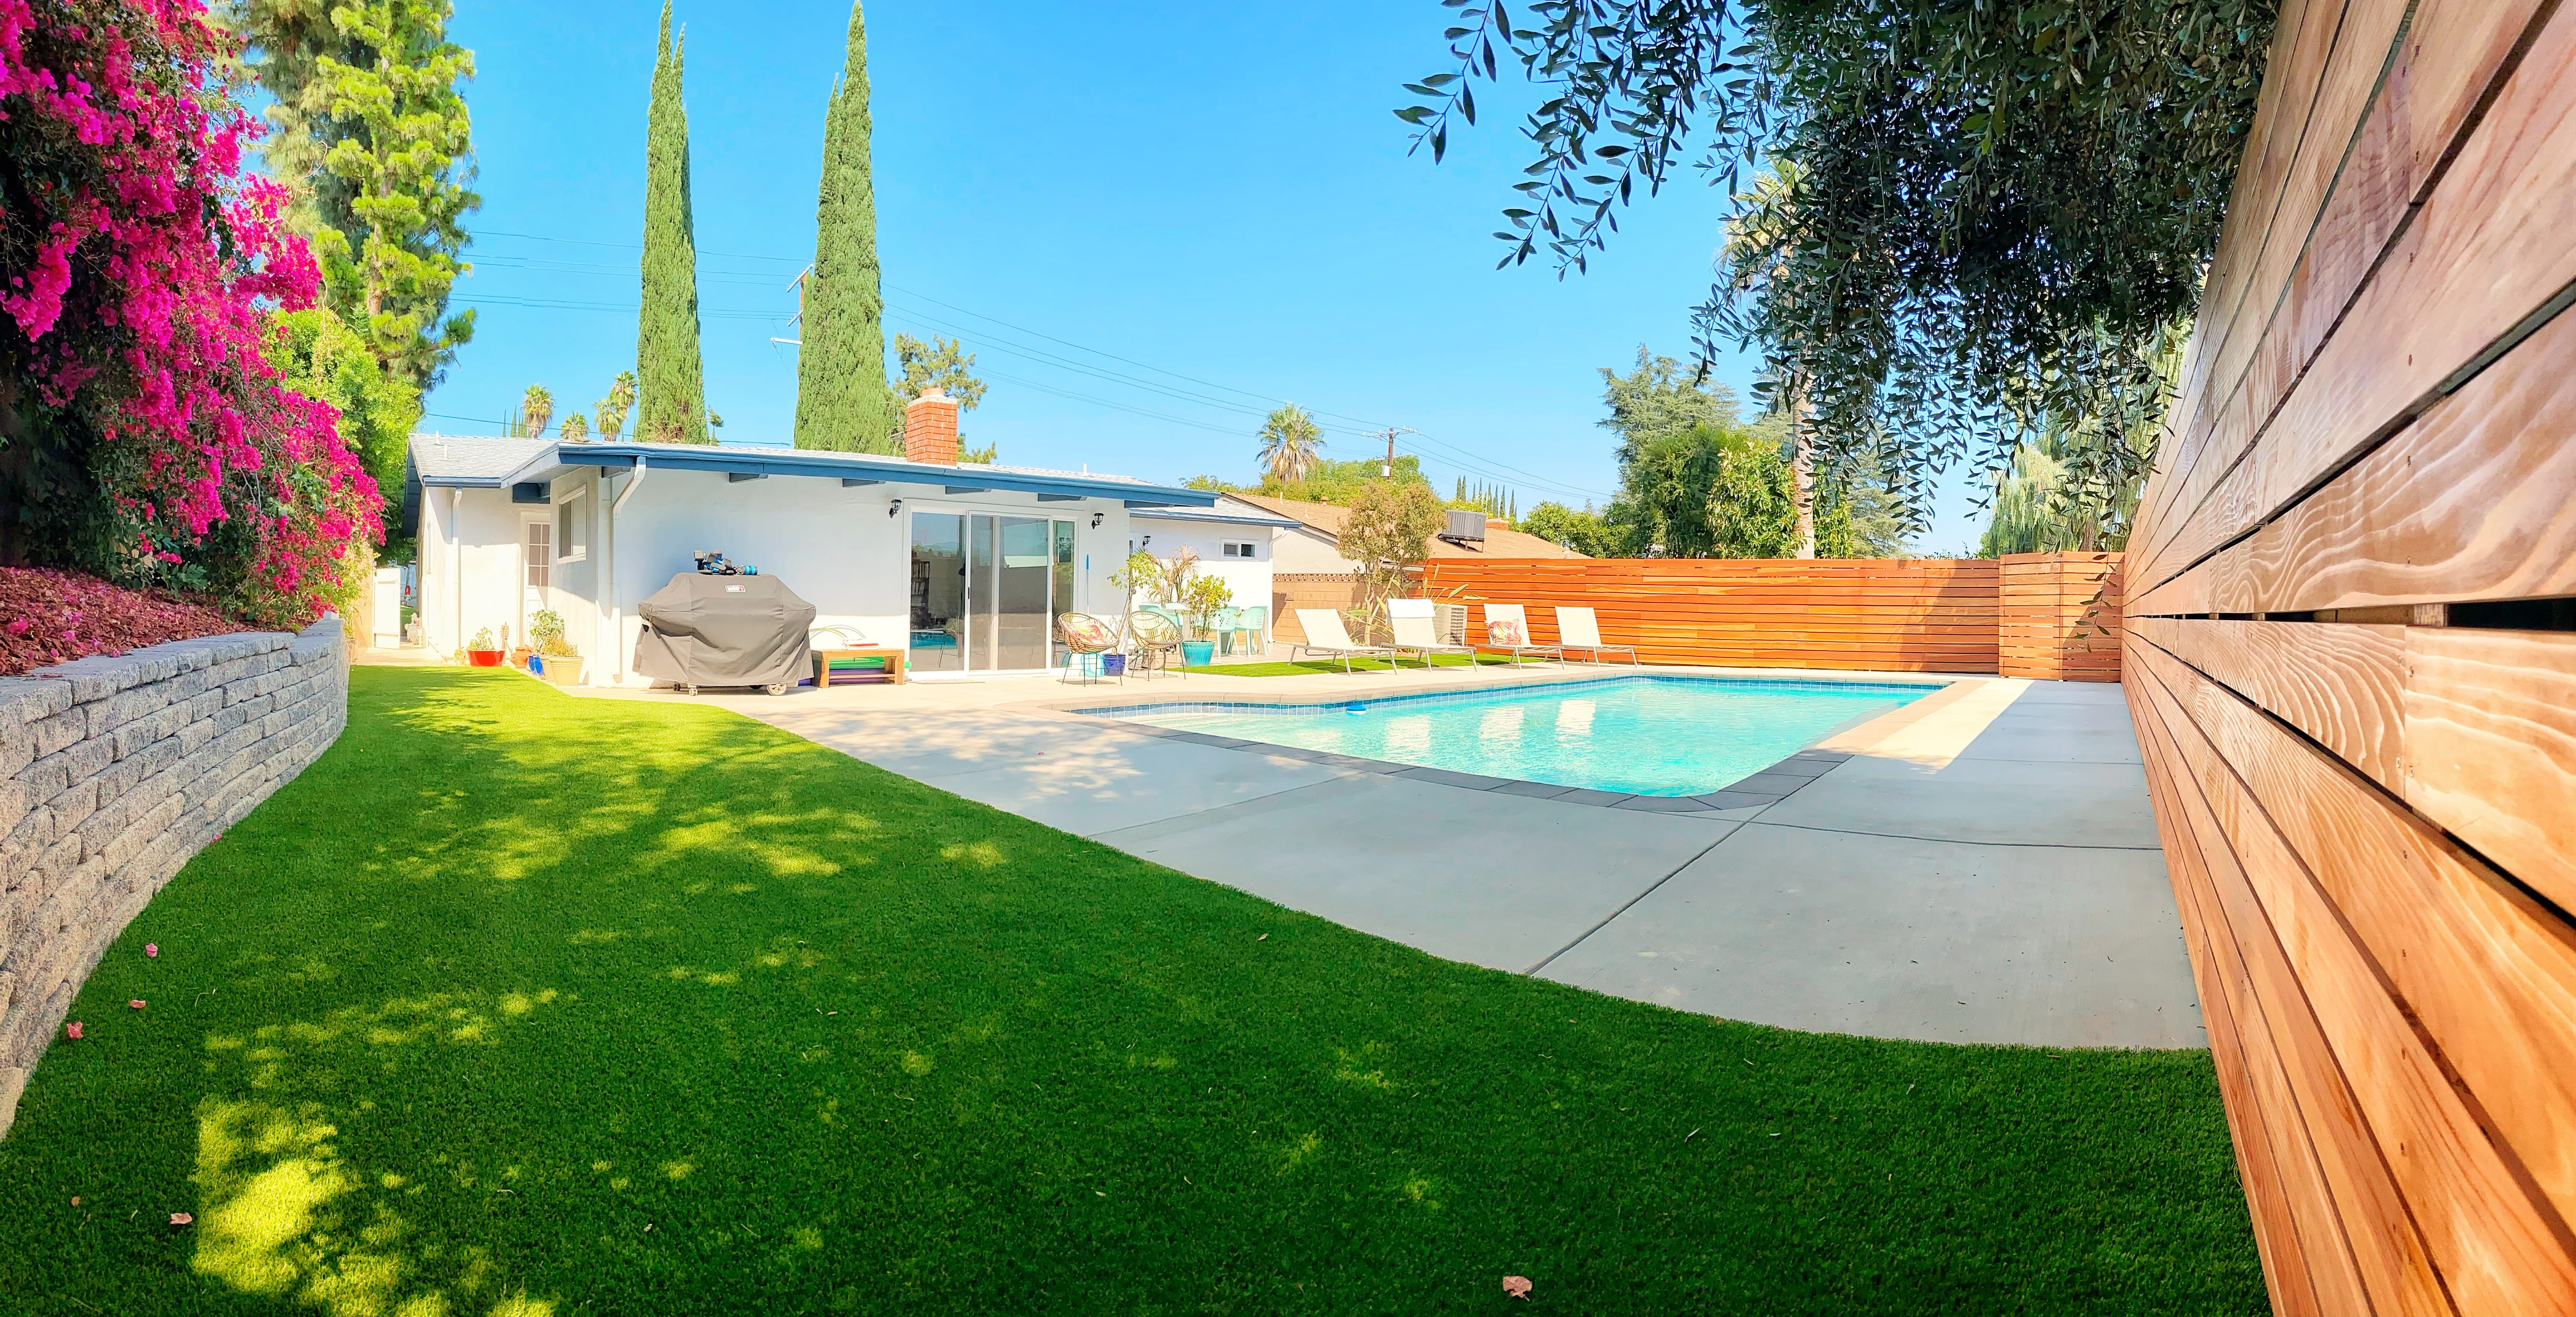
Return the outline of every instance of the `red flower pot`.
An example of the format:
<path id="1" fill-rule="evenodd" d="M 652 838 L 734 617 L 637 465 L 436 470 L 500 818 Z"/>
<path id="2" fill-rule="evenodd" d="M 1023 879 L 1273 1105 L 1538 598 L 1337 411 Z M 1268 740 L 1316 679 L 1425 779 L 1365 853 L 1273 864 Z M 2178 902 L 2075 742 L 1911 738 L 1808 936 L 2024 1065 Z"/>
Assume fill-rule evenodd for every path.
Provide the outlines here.
<path id="1" fill-rule="evenodd" d="M 470 665 L 478 667 L 496 667 L 501 665 L 504 657 L 504 651 L 497 649 L 482 650 L 478 649 L 468 649 L 467 654 Z"/>

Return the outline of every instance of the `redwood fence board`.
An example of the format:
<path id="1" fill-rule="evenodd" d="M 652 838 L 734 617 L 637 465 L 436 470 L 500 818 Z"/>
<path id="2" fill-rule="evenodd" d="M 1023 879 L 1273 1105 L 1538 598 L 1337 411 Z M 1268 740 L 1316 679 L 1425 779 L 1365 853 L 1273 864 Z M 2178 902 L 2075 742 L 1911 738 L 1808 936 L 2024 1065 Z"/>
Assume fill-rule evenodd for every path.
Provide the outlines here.
<path id="1" fill-rule="evenodd" d="M 2421 0 L 2392 32 L 2388 0 L 2313 0 L 2284 12 L 2268 80 L 2184 375 L 2123 567 L 2122 669 L 2273 1304 L 2285 1312 L 2576 1312 L 2576 734 L 2576 631 L 2485 625 L 2506 618 L 2546 627 L 2547 611 L 2515 615 L 2473 605 L 2576 597 L 2576 253 L 2576 7 L 2531 0 Z M 2006 581 L 2006 603 L 2037 608 L 2047 588 Z M 2334 171 L 2318 173 L 2326 143 L 2349 143 Z"/>

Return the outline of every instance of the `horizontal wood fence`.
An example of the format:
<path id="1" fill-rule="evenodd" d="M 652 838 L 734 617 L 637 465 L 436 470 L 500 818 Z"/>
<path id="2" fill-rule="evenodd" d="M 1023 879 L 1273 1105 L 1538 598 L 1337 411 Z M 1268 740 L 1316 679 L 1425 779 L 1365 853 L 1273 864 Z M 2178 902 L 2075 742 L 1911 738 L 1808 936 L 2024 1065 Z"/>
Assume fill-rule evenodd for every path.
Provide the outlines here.
<path id="1" fill-rule="evenodd" d="M 2576 1309 L 2576 738 L 2576 316 L 2564 311 L 2576 286 L 2576 6 L 2526 0 L 2285 0 L 2240 175 L 2126 561 L 2125 681 L 2274 1310 L 2286 1314 L 2573 1313 Z"/>
<path id="2" fill-rule="evenodd" d="M 2115 552 L 2052 552 L 2001 556 L 1998 673 L 2004 677 L 2103 682 L 2120 681 L 2118 568 L 2122 555 Z"/>
<path id="3" fill-rule="evenodd" d="M 1302 643 L 1308 638 L 1294 613 L 1299 608 L 1345 610 L 1357 607 L 1361 601 L 1360 584 L 1349 574 L 1284 573 L 1272 576 L 1271 631 L 1274 641 L 1283 645 Z"/>
<path id="4" fill-rule="evenodd" d="M 2116 561 L 2117 555 L 2024 555 L 2029 561 L 2009 568 L 1995 560 L 1605 560 L 1433 560 L 1422 569 L 1426 597 L 1523 604 L 1538 642 L 1557 641 L 1553 605 L 1577 605 L 1595 608 L 1605 642 L 1635 645 L 1647 663 L 1970 673 L 1998 673 L 2006 608 L 2006 571 L 2018 572 L 2031 617 L 2015 623 L 2023 652 L 2037 658 L 2043 636 L 2067 637 L 2084 608 L 2067 602 L 2084 573 Z M 2088 680 L 2118 680 L 2115 650 L 2073 664 Z M 1482 610 L 1471 610 L 1470 640 L 1484 640 Z M 2083 558 L 2083 563 L 2057 566 L 2059 558 Z M 2098 642 L 2078 637 L 2089 653 Z"/>

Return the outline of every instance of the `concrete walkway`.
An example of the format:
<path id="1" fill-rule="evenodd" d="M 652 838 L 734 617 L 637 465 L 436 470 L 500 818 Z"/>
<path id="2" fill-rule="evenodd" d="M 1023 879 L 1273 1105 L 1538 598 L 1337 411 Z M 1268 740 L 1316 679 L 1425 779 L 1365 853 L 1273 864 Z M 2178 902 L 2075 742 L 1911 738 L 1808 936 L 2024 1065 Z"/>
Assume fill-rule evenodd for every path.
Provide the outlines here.
<path id="1" fill-rule="evenodd" d="M 1801 1029 L 1956 1042 L 2172 1048 L 2206 1046 L 2129 722 L 2118 687 L 1970 678 L 1830 739 L 1790 773 L 1811 779 L 1776 803 L 1670 816 L 1451 785 L 1311 752 L 1191 743 L 1070 710 L 1177 698 L 1291 700 L 1501 686 L 1519 678 L 1413 674 L 1193 679 L 1087 690 L 1033 678 L 809 691 L 785 698 L 703 697 L 900 774 L 1437 955 L 1687 1010 Z M 1595 680 L 1594 672 L 1551 672 L 1528 680 Z M 610 691 L 604 698 L 673 699 L 673 695 Z"/>

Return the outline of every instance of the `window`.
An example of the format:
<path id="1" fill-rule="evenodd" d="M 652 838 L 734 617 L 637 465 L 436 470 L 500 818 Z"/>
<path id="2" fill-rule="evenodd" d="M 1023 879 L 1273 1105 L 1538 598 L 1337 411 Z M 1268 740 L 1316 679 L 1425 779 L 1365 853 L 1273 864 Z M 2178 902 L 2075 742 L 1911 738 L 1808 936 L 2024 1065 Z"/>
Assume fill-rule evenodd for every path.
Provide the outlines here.
<path id="1" fill-rule="evenodd" d="M 548 587 L 550 580 L 552 526 L 546 521 L 530 521 L 525 524 L 525 583 L 528 588 L 537 589 Z"/>
<path id="2" fill-rule="evenodd" d="M 587 521 L 585 515 L 584 490 L 575 489 L 560 496 L 553 542 L 555 549 L 554 561 L 559 563 L 579 561 L 586 558 L 587 536 Z"/>
<path id="3" fill-rule="evenodd" d="M 1256 545 L 1251 542 L 1225 542 L 1222 547 L 1222 556 L 1229 558 L 1252 559 L 1259 557 Z"/>

